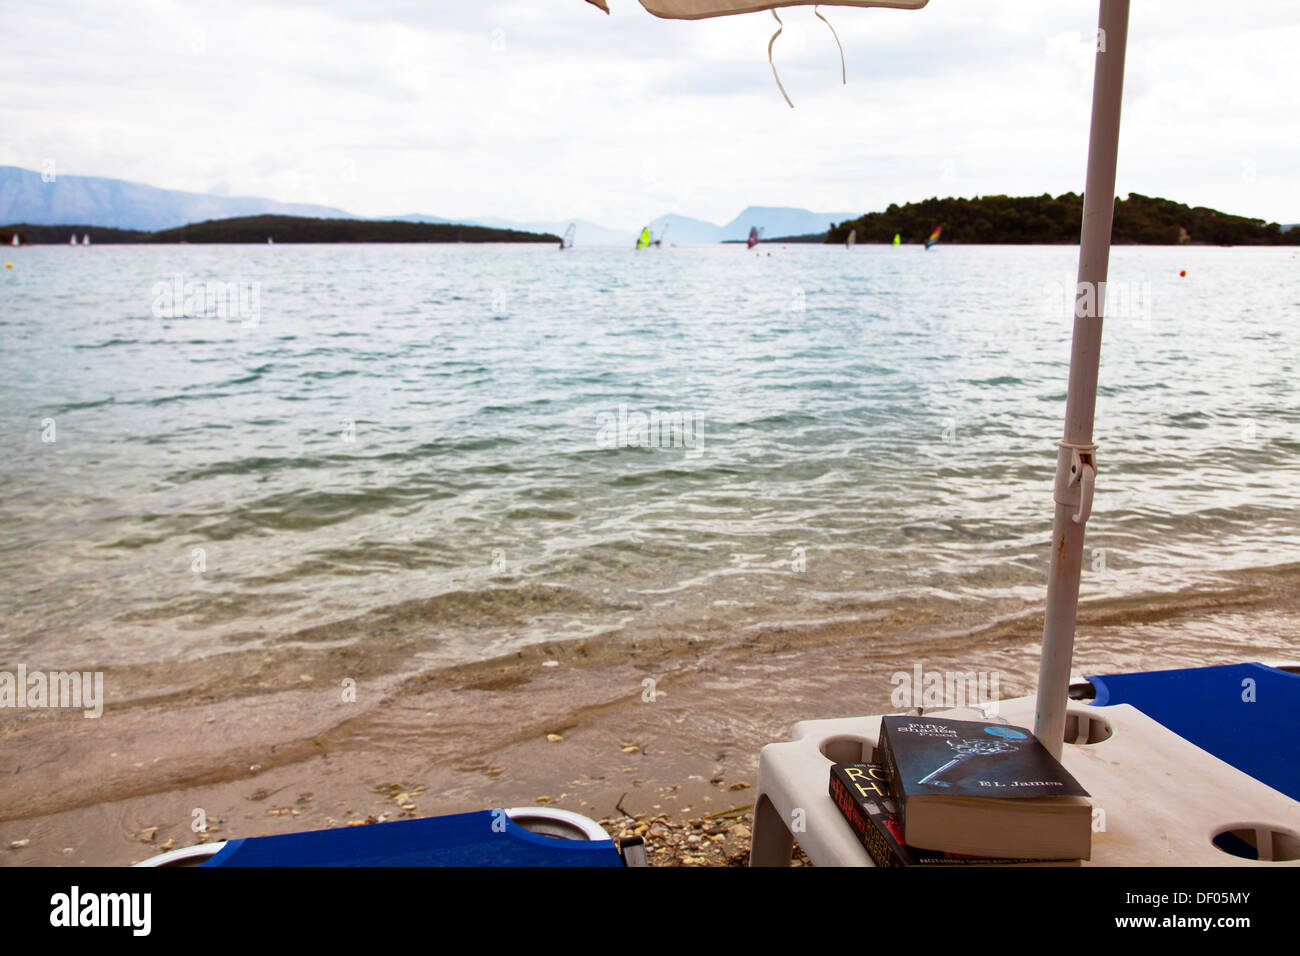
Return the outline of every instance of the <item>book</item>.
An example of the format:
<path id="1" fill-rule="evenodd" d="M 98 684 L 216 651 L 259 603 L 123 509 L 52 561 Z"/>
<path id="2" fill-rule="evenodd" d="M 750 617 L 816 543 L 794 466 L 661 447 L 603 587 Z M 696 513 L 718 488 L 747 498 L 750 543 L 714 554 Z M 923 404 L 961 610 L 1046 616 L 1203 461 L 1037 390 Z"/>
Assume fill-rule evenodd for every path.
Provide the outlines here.
<path id="1" fill-rule="evenodd" d="M 889 792 L 887 768 L 883 764 L 853 763 L 832 765 L 830 777 L 830 795 L 876 865 L 881 867 L 976 865 L 1003 866 L 1028 866 L 1077 865 L 1078 860 L 1040 860 L 1013 858 L 983 857 L 917 848 L 906 845 L 903 841 L 902 825 Z"/>
<path id="2" fill-rule="evenodd" d="M 887 768 L 888 786 L 901 820 L 905 845 L 977 856 L 1046 859 L 1089 859 L 1091 850 L 1092 809 L 1087 793 L 1028 730 L 1010 725 L 934 717 L 883 716 L 876 757 Z"/>

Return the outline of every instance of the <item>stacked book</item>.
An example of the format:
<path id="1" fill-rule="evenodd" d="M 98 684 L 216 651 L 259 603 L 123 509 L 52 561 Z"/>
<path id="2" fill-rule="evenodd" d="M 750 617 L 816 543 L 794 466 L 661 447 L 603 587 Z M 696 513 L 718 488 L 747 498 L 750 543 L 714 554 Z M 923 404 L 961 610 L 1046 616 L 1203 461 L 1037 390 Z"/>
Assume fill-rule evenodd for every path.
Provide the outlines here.
<path id="1" fill-rule="evenodd" d="M 830 794 L 878 866 L 979 864 L 992 865 L 1071 865 L 1091 856 L 1092 809 L 1087 793 L 1027 729 L 1001 724 L 930 717 L 885 716 L 882 723 L 875 763 L 834 764 L 830 777 Z"/>

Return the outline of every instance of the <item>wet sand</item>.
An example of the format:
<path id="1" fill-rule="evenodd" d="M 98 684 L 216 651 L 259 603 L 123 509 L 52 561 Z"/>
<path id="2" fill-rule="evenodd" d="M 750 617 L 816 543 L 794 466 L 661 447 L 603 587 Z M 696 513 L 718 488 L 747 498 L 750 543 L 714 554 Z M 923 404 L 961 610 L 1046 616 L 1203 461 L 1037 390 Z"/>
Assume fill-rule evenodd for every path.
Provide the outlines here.
<path id="1" fill-rule="evenodd" d="M 168 662 L 105 671 L 107 703 L 99 720 L 64 711 L 0 710 L 0 865 L 127 865 L 166 849 L 202 842 L 504 806 L 549 804 L 603 820 L 614 837 L 642 831 L 655 865 L 742 864 L 748 855 L 749 815 L 759 751 L 768 742 L 786 739 L 797 720 L 891 711 L 891 675 L 920 663 L 925 670 L 997 671 L 1003 698 L 1033 693 L 1042 617 L 1033 607 L 980 625 L 978 608 L 804 628 L 776 624 L 682 641 L 654 633 L 537 645 L 503 658 L 417 673 L 398 642 L 384 655 L 329 643 L 250 650 L 201 661 Z M 1300 597 L 1300 565 L 1224 574 L 1221 587 L 1083 603 L 1073 671 L 1099 673 L 1300 657 L 1293 612 Z"/>

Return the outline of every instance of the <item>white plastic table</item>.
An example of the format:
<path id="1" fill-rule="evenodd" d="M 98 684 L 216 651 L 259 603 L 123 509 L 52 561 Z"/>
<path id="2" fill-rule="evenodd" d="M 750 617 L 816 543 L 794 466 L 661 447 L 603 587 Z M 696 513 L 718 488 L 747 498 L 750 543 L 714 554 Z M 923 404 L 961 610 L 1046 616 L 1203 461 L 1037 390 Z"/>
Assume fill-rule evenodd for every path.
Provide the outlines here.
<path id="1" fill-rule="evenodd" d="M 1091 857 L 1084 865 L 1121 866 L 1273 866 L 1300 865 L 1300 803 L 1205 752 L 1127 704 L 1101 707 L 1072 702 L 1067 711 L 1066 738 L 1080 742 L 1066 744 L 1062 763 L 1091 795 L 1095 814 Z M 764 746 L 760 759 L 750 858 L 750 866 L 787 866 L 794 842 L 798 843 L 815 866 L 872 866 L 872 861 L 828 793 L 830 766 L 837 762 L 872 762 L 881 716 L 865 717 L 804 721 L 795 726 L 792 741 Z M 967 719 L 989 719 L 1029 728 L 1033 727 L 1035 699 L 1029 697 L 997 702 L 996 717 L 969 710 L 927 711 L 927 715 Z M 1229 829 L 1259 847 L 1260 861 L 1227 854 L 1212 843 L 1214 837 Z"/>

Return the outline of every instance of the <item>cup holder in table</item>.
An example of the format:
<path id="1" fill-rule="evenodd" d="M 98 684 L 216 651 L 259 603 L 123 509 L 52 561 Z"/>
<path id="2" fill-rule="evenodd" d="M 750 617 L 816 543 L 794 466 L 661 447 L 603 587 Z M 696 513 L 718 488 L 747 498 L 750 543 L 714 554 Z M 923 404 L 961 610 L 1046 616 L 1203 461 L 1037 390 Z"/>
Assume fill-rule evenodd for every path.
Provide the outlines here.
<path id="1" fill-rule="evenodd" d="M 1213 844 L 1223 852 L 1245 859 L 1276 862 L 1300 860 L 1300 836 L 1294 832 L 1277 828 L 1266 824 L 1239 824 L 1218 831 L 1212 839 Z"/>
<path id="2" fill-rule="evenodd" d="M 1066 744 L 1085 745 L 1095 744 L 1110 739 L 1113 735 L 1113 730 L 1109 722 L 1098 716 L 1070 711 L 1066 715 L 1064 731 L 1064 740 Z"/>
<path id="3" fill-rule="evenodd" d="M 873 741 L 864 738 L 840 735 L 823 740 L 819 747 L 822 754 L 833 763 L 870 763 L 874 761 L 875 746 Z"/>

